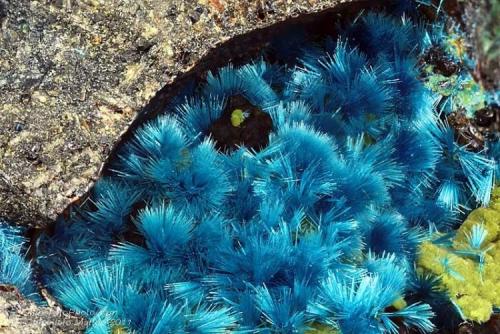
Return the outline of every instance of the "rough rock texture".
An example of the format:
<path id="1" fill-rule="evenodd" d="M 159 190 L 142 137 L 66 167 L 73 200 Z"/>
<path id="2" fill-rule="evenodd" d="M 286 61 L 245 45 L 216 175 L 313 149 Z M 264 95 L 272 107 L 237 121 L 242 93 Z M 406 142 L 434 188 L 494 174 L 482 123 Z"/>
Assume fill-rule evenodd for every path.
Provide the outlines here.
<path id="1" fill-rule="evenodd" d="M 84 319 L 63 311 L 57 307 L 50 308 L 37 306 L 32 302 L 22 298 L 16 290 L 1 286 L 0 289 L 0 334 L 59 334 L 82 333 L 87 325 L 87 321 Z"/>
<path id="2" fill-rule="evenodd" d="M 41 225 L 53 219 L 73 200 L 81 196 L 96 177 L 102 162 L 108 154 L 113 144 L 137 113 L 158 90 L 186 71 L 211 49 L 233 36 L 301 14 L 313 12 L 345 2 L 352 2 L 356 0 L 155 0 L 0 0 L 0 185 L 0 216 L 20 224 Z"/>
<path id="3" fill-rule="evenodd" d="M 463 23 L 469 33 L 469 43 L 472 47 L 473 52 L 477 55 L 478 61 L 476 72 L 476 79 L 482 83 L 484 87 L 490 90 L 498 90 L 500 87 L 500 35 L 500 1 L 496 0 L 482 0 L 480 1 L 469 1 L 465 2 L 464 7 Z"/>

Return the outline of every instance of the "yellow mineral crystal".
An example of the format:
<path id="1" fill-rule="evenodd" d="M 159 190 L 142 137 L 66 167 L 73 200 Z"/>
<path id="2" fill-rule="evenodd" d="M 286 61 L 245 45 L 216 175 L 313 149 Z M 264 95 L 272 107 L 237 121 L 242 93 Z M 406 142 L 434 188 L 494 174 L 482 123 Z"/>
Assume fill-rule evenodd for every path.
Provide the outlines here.
<path id="1" fill-rule="evenodd" d="M 419 269 L 440 276 L 443 287 L 451 299 L 460 310 L 465 318 L 473 321 L 484 322 L 490 318 L 493 308 L 500 306 L 500 193 L 500 187 L 496 187 L 493 191 L 492 198 L 489 208 L 479 208 L 471 212 L 454 237 L 452 247 L 448 248 L 428 241 L 421 244 L 418 261 Z M 475 258 L 465 254 L 472 249 L 469 241 L 471 237 L 474 226 L 480 226 L 486 233 L 479 247 L 475 251 L 483 257 L 483 265 Z"/>

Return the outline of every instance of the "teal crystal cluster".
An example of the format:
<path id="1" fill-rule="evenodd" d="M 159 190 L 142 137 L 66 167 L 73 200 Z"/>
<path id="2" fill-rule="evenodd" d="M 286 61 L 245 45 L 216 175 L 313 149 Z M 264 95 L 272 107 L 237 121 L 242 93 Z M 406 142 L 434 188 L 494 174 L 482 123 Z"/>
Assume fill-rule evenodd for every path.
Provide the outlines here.
<path id="1" fill-rule="evenodd" d="M 120 148 L 107 176 L 98 181 L 85 204 L 58 220 L 53 230 L 38 239 L 36 264 L 41 270 L 41 280 L 61 304 L 92 320 L 87 333 L 110 333 L 118 328 L 135 333 L 311 333 L 324 327 L 345 334 L 398 333 L 400 326 L 428 334 L 444 323 L 439 315 L 446 311 L 446 322 L 460 321 L 460 314 L 435 287 L 437 278 L 420 276 L 414 268 L 417 246 L 432 232 L 451 232 L 470 209 L 488 204 L 499 157 L 498 138 L 491 138 L 488 148 L 477 152 L 456 142 L 454 129 L 446 122 L 446 115 L 453 111 L 453 92 L 444 95 L 429 88 L 425 81 L 433 74 L 424 72 L 421 60 L 432 47 L 446 48 L 447 34 L 441 22 L 421 22 L 411 15 L 415 3 L 408 1 L 400 3 L 408 15 L 365 12 L 352 23 L 338 28 L 340 34 L 312 42 L 305 36 L 287 36 L 288 46 L 282 41 L 273 45 L 274 58 L 293 59 L 285 63 L 270 62 L 266 56 L 238 67 L 230 65 L 213 72 L 173 101 L 164 114 L 141 125 Z M 239 141 L 230 145 L 222 135 L 234 132 Z M 459 78 L 469 76 L 466 64 L 454 74 Z M 447 52 L 450 62 L 456 56 Z"/>

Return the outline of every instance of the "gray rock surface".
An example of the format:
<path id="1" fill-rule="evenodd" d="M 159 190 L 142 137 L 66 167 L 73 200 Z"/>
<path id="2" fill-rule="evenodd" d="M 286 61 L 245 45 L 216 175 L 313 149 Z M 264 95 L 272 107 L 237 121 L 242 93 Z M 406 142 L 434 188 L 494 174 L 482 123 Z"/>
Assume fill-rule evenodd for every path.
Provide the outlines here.
<path id="1" fill-rule="evenodd" d="M 102 162 L 108 154 L 113 144 L 138 112 L 159 89 L 190 69 L 208 51 L 231 37 L 301 14 L 315 12 L 338 4 L 354 0 L 132 0 L 0 0 L 0 216 L 19 224 L 39 226 L 53 219 L 70 203 L 81 196 L 96 177 Z"/>
<path id="2" fill-rule="evenodd" d="M 16 289 L 3 286 L 0 286 L 0 334 L 61 334 L 82 333 L 87 325 L 87 320 L 64 311 L 58 307 L 41 307 L 36 305 L 32 302 L 23 298 Z"/>

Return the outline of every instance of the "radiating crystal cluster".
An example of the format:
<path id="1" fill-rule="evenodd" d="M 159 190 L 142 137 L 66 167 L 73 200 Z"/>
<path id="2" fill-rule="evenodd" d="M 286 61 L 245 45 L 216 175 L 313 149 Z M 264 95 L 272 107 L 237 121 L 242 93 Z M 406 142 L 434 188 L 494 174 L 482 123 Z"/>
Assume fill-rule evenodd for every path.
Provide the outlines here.
<path id="1" fill-rule="evenodd" d="M 398 332 L 400 325 L 431 333 L 436 322 L 434 314 L 450 309 L 447 318 L 459 317 L 461 311 L 438 289 L 438 278 L 414 269 L 418 245 L 434 232 L 451 233 L 466 211 L 489 202 L 495 173 L 495 150 L 476 152 L 458 143 L 445 115 L 457 106 L 453 98 L 464 92 L 459 84 L 444 92 L 435 88 L 433 64 L 422 70 L 422 60 L 432 47 L 446 50 L 447 36 L 439 23 L 418 23 L 406 16 L 364 13 L 354 23 L 339 28 L 339 36 L 327 36 L 320 42 L 290 37 L 288 48 L 279 42 L 271 49 L 275 59 L 297 57 L 289 63 L 269 62 L 266 57 L 236 68 L 230 65 L 209 74 L 205 80 L 175 99 L 164 114 L 142 125 L 121 148 L 108 176 L 99 181 L 85 204 L 57 222 L 53 232 L 44 234 L 38 242 L 37 261 L 43 271 L 44 282 L 63 305 L 92 319 L 88 333 L 107 333 L 115 329 L 148 333 L 300 333 L 338 329 L 342 334 Z M 455 79 L 468 75 L 467 68 L 456 68 Z M 457 55 L 447 54 L 451 62 Z"/>

